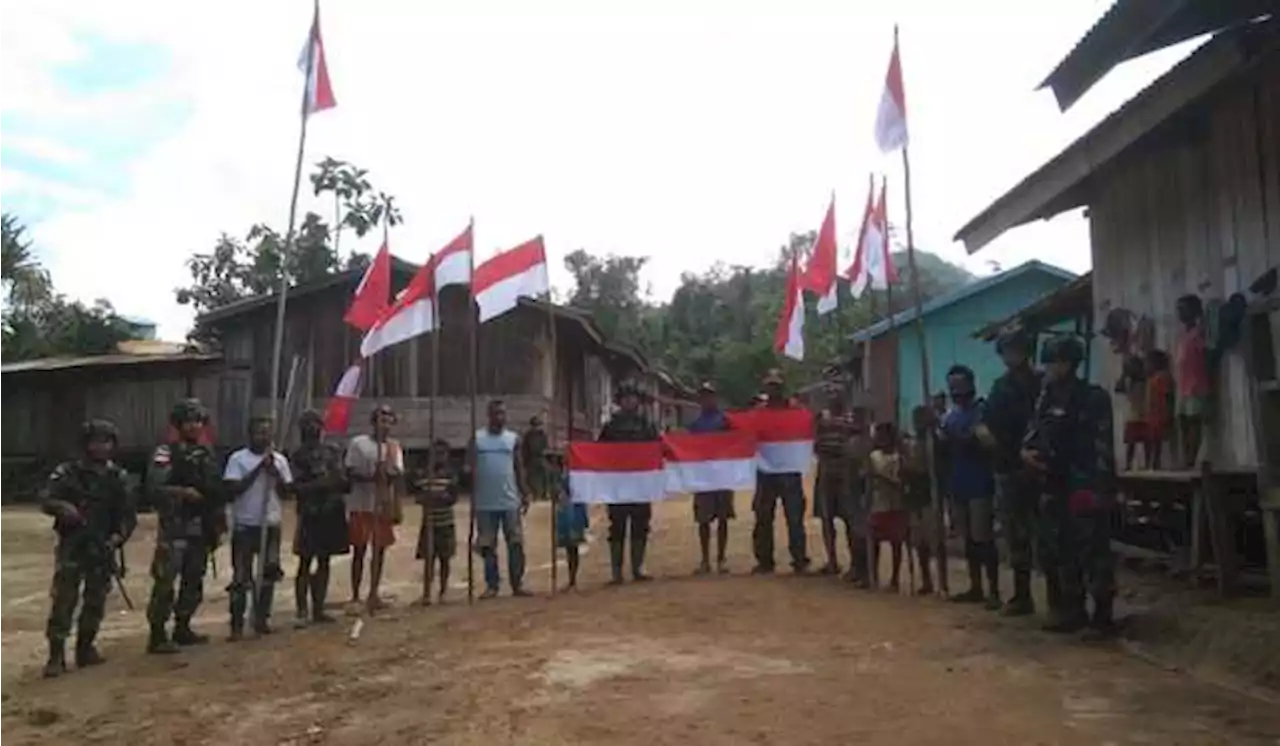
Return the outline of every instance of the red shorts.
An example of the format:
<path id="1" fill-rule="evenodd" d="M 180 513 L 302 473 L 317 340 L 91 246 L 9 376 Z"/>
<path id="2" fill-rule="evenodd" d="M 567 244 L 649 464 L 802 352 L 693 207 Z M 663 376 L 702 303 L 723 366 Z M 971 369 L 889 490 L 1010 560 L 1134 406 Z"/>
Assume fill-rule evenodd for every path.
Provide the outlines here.
<path id="1" fill-rule="evenodd" d="M 877 542 L 902 542 L 906 540 L 909 526 L 909 513 L 904 510 L 889 510 L 891 511 L 873 512 L 870 517 L 870 524 L 873 540 Z"/>
<path id="2" fill-rule="evenodd" d="M 369 511 L 354 511 L 348 515 L 348 535 L 351 546 L 361 548 L 368 546 L 372 540 L 374 547 L 379 549 L 388 547 L 394 544 L 396 540 L 393 521 L 389 517 L 381 516 Z"/>
<path id="3" fill-rule="evenodd" d="M 1123 440 L 1126 444 L 1141 443 L 1147 443 L 1151 438 L 1151 428 L 1148 422 L 1144 421 L 1131 421 L 1125 423 L 1123 434 Z"/>

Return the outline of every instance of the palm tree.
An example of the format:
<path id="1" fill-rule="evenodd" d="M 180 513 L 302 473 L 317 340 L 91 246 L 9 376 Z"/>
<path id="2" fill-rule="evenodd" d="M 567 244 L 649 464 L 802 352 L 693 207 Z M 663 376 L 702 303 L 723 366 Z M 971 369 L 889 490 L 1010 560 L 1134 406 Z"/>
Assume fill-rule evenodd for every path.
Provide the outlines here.
<path id="1" fill-rule="evenodd" d="M 30 308 L 51 297 L 52 288 L 49 273 L 32 254 L 30 242 L 23 240 L 24 226 L 19 223 L 16 216 L 6 213 L 0 219 L 0 227 L 3 233 L 2 254 L 0 261 L 6 301 L 18 308 Z"/>

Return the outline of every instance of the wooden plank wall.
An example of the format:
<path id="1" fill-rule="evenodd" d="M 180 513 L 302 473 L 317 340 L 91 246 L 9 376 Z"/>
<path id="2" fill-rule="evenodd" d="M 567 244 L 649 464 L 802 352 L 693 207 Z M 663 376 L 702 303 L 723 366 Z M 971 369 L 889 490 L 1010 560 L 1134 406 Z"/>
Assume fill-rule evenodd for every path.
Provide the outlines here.
<path id="1" fill-rule="evenodd" d="M 1206 300 L 1223 299 L 1242 290 L 1266 268 L 1280 264 L 1280 244 L 1275 227 L 1280 221 L 1276 138 L 1266 135 L 1280 130 L 1276 104 L 1277 59 L 1274 54 L 1270 62 L 1211 99 L 1202 118 L 1163 136 L 1163 140 L 1123 160 L 1102 176 L 1090 208 L 1094 271 L 1095 324 L 1100 327 L 1108 311 L 1119 306 L 1151 317 L 1156 325 L 1156 345 L 1172 354 L 1178 327 L 1174 308 L 1177 297 L 1192 292 Z M 1251 417 L 1252 393 L 1239 350 L 1229 353 L 1221 366 L 1208 443 L 1210 457 L 1218 465 L 1250 467 L 1258 464 Z M 1119 377 L 1120 361 L 1103 338 L 1096 338 L 1093 352 L 1102 385 L 1109 386 Z M 1117 420 L 1124 418 L 1123 404 L 1116 405 Z M 1117 427 L 1117 450 L 1121 449 L 1121 428 Z"/>

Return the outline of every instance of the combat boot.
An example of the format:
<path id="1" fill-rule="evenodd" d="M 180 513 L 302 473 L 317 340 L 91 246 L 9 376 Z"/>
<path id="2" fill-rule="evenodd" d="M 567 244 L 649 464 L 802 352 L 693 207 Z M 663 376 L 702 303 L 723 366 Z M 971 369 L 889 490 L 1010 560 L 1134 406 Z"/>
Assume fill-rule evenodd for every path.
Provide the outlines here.
<path id="1" fill-rule="evenodd" d="M 633 579 L 637 582 L 651 581 L 650 577 L 643 573 L 643 566 L 647 543 L 647 537 L 643 538 L 637 538 L 633 537 L 631 542 L 630 553 L 631 567 Z"/>
<path id="2" fill-rule="evenodd" d="M 176 623 L 172 639 L 174 644 L 185 647 L 207 644 L 209 641 L 209 636 L 196 633 L 191 629 L 189 620 L 183 620 Z"/>
<path id="3" fill-rule="evenodd" d="M 179 648 L 170 640 L 166 630 L 163 625 L 151 626 L 151 628 L 146 650 L 150 654 L 173 654 L 179 652 Z"/>
<path id="4" fill-rule="evenodd" d="M 46 678 L 54 678 L 59 676 L 66 671 L 65 653 L 65 642 L 58 640 L 49 640 L 49 652 L 48 659 L 43 670 L 43 676 Z"/>
<path id="5" fill-rule="evenodd" d="M 1114 601 L 1112 596 L 1095 599 L 1095 609 L 1084 636 L 1086 641 L 1101 641 L 1109 639 L 1115 636 L 1117 629 L 1114 619 Z"/>
<path id="6" fill-rule="evenodd" d="M 1014 595 L 1005 605 L 1001 611 L 1002 615 L 1008 617 L 1028 616 L 1034 613 L 1034 602 L 1031 594 L 1030 583 L 1030 571 L 1018 570 L 1014 572 Z"/>
<path id="7" fill-rule="evenodd" d="M 950 600 L 955 603 L 967 603 L 980 604 L 985 602 L 985 596 L 982 589 L 982 565 L 978 559 L 971 557 L 968 561 L 968 570 L 970 587 L 968 591 L 952 596 Z"/>
<path id="8" fill-rule="evenodd" d="M 618 541 L 609 541 L 610 548 L 611 576 L 610 585 L 619 585 L 623 583 L 623 552 L 624 548 L 622 542 Z"/>
<path id="9" fill-rule="evenodd" d="M 104 663 L 106 659 L 99 653 L 93 643 L 92 639 L 86 640 L 77 640 L 75 652 L 75 664 L 77 668 L 83 668 Z"/>

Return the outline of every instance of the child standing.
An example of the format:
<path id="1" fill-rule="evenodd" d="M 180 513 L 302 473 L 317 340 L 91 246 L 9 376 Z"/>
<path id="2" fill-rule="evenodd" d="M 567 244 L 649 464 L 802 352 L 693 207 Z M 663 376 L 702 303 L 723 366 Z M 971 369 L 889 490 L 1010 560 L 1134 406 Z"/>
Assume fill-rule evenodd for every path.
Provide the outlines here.
<path id="1" fill-rule="evenodd" d="M 435 565 L 439 566 L 438 601 L 444 604 L 449 578 L 451 560 L 456 553 L 455 510 L 458 494 L 458 479 L 449 462 L 450 448 L 446 440 L 438 439 L 433 445 L 433 452 L 428 466 L 411 485 L 422 508 L 422 518 L 417 543 L 416 558 L 423 562 L 423 594 L 418 603 L 423 606 L 431 606 L 431 588 Z"/>
<path id="2" fill-rule="evenodd" d="M 1121 375 L 1116 385 L 1115 392 L 1123 395 L 1127 403 L 1127 413 L 1123 433 L 1123 439 L 1126 447 L 1125 471 L 1133 470 L 1137 446 L 1142 445 L 1144 449 L 1144 460 L 1149 461 L 1151 455 L 1146 444 L 1150 443 L 1148 417 L 1148 399 L 1146 367 L 1143 358 L 1135 354 L 1129 354 L 1124 358 Z"/>
<path id="3" fill-rule="evenodd" d="M 548 480 L 556 507 L 556 541 L 558 547 L 565 549 L 568 564 L 569 574 L 567 589 L 576 591 L 580 560 L 580 546 L 584 543 L 589 522 L 586 505 L 572 502 L 570 493 L 567 473 L 563 467 L 564 459 L 561 453 L 548 452 L 547 456 L 549 471 Z"/>
<path id="4" fill-rule="evenodd" d="M 896 429 L 893 424 L 888 422 L 875 425 L 873 440 L 874 447 L 869 460 L 871 483 L 871 508 L 870 523 L 873 546 L 872 572 L 878 580 L 880 544 L 886 541 L 890 543 L 892 555 L 892 572 L 889 589 L 898 592 L 903 544 L 906 538 L 908 521 L 904 500 L 904 469 Z"/>
<path id="5" fill-rule="evenodd" d="M 913 435 L 906 443 L 906 452 L 903 466 L 905 475 L 904 503 L 908 512 L 910 541 L 916 551 L 921 572 L 921 586 L 916 592 L 920 595 L 932 595 L 934 591 L 930 565 L 934 546 L 937 540 L 937 521 L 932 507 L 927 440 L 933 412 L 928 406 L 921 405 L 914 408 L 912 414 Z"/>
<path id="6" fill-rule="evenodd" d="M 1147 353 L 1148 376 L 1147 381 L 1147 443 L 1145 447 L 1148 457 L 1150 467 L 1157 470 L 1161 468 L 1163 446 L 1168 438 L 1173 420 L 1174 404 L 1174 383 L 1170 370 L 1170 362 L 1168 354 L 1162 350 L 1154 349 Z"/>

